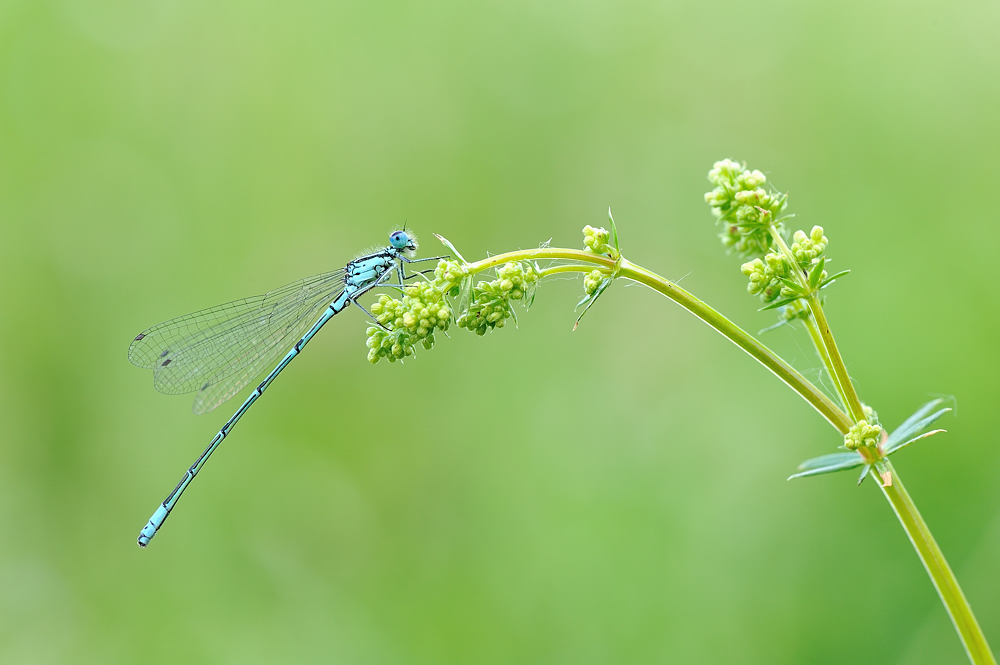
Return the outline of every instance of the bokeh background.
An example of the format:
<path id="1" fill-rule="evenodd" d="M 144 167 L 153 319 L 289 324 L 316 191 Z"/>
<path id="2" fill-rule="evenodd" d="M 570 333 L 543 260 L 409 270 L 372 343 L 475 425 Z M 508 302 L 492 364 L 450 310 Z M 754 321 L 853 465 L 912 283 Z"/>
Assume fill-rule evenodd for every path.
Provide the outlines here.
<path id="1" fill-rule="evenodd" d="M 825 225 L 834 267 L 854 272 L 829 292 L 829 316 L 861 394 L 892 427 L 932 396 L 958 397 L 945 434 L 900 453 L 895 462 L 961 580 L 988 637 L 1000 646 L 1000 452 L 996 438 L 1000 321 L 996 240 L 1000 91 L 1000 7 L 994 2 L 561 2 L 195 2 L 108 0 L 3 1 L 0 5 L 0 661 L 7 663 L 962 663 L 965 656 L 925 573 L 877 488 L 846 474 L 786 483 L 799 461 L 834 450 L 839 436 L 796 395 L 702 323 L 653 292 L 617 283 L 572 333 L 579 280 L 546 281 L 521 323 L 480 339 L 461 330 L 405 365 L 366 362 L 364 316 L 349 311 L 325 329 L 234 431 L 148 550 L 135 546 L 137 531 L 239 402 L 196 418 L 187 397 L 162 396 L 124 356 L 134 334 L 162 320 L 340 266 L 404 220 L 423 237 L 423 255 L 437 254 L 436 231 L 474 258 L 544 242 L 579 248 L 583 224 L 602 224 L 612 206 L 628 258 L 676 280 L 751 331 L 773 322 L 746 293 L 737 259 L 724 255 L 702 197 L 713 160 L 745 159 L 790 195 L 801 226 Z M 820 378 L 804 332 L 781 329 L 766 339 L 803 372 Z"/>

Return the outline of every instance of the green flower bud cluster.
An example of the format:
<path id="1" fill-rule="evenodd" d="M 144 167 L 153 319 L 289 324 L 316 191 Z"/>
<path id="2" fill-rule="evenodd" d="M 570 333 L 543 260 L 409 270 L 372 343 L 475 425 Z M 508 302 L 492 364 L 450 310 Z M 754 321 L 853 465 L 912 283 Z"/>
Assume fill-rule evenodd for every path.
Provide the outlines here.
<path id="1" fill-rule="evenodd" d="M 796 260 L 803 269 L 807 269 L 809 265 L 823 254 L 828 244 L 828 240 L 824 235 L 824 229 L 819 226 L 814 226 L 808 236 L 801 230 L 795 232 L 793 236 L 793 243 L 790 248 Z"/>
<path id="2" fill-rule="evenodd" d="M 620 257 L 618 250 L 610 244 L 610 233 L 602 227 L 596 228 L 586 225 L 583 230 L 584 236 L 585 251 L 591 253 L 601 255 L 606 255 L 616 260 Z"/>
<path id="3" fill-rule="evenodd" d="M 767 179 L 759 170 L 749 171 L 745 166 L 727 159 L 715 163 L 708 176 L 709 180 L 716 187 L 710 192 L 706 193 L 705 198 L 717 220 L 725 226 L 720 238 L 727 248 L 746 258 L 765 255 L 771 247 L 773 242 L 769 229 L 787 204 L 787 195 L 768 192 L 762 188 Z"/>
<path id="4" fill-rule="evenodd" d="M 748 291 L 751 295 L 760 295 L 765 303 L 772 302 L 781 295 L 789 295 L 780 280 L 787 279 L 791 276 L 791 270 L 787 260 L 781 254 L 773 253 L 768 253 L 763 259 L 757 258 L 750 262 L 744 263 L 741 267 L 741 271 L 749 278 Z"/>
<path id="5" fill-rule="evenodd" d="M 770 252 L 764 256 L 743 264 L 740 270 L 749 278 L 748 291 L 751 295 L 760 295 L 764 303 L 772 302 L 779 297 L 787 298 L 805 294 L 801 290 L 797 293 L 780 280 L 794 281 L 790 264 L 784 255 L 776 252 Z M 810 273 L 827 247 L 828 239 L 824 236 L 822 227 L 814 226 L 808 237 L 802 230 L 795 231 L 790 249 L 796 260 L 798 269 L 806 275 Z M 826 270 L 820 270 L 817 285 L 828 277 Z"/>
<path id="6" fill-rule="evenodd" d="M 454 260 L 450 260 L 441 259 L 436 267 L 434 273 L 435 277 L 433 284 L 437 287 L 442 288 L 449 284 L 449 295 L 453 297 L 458 295 L 461 282 L 468 277 L 468 270 L 463 262 Z"/>
<path id="7" fill-rule="evenodd" d="M 421 282 L 406 288 L 402 301 L 383 295 L 371 307 L 371 312 L 379 323 L 387 328 L 373 326 L 368 328 L 368 360 L 374 364 L 384 357 L 393 362 L 412 355 L 418 342 L 427 350 L 433 347 L 435 330 L 447 331 L 453 314 L 444 299 L 444 295 L 432 282 Z"/>
<path id="8" fill-rule="evenodd" d="M 490 281 L 481 281 L 473 288 L 473 299 L 467 312 L 458 319 L 457 325 L 481 335 L 495 328 L 502 328 L 513 313 L 511 301 L 530 299 L 538 280 L 539 276 L 533 265 L 528 262 L 509 262 L 499 269 L 496 280 Z"/>
<path id="9" fill-rule="evenodd" d="M 601 270 L 595 269 L 586 275 L 584 279 L 584 287 L 585 291 L 588 296 L 593 295 L 597 290 L 603 280 L 609 277 L 608 273 L 602 272 Z"/>
<path id="10" fill-rule="evenodd" d="M 871 424 L 866 420 L 860 420 L 850 428 L 849 432 L 844 437 L 844 445 L 849 450 L 857 450 L 863 447 L 877 450 L 881 439 L 882 430 L 880 426 L 876 424 Z"/>
<path id="11" fill-rule="evenodd" d="M 808 319 L 811 315 L 809 308 L 804 304 L 802 300 L 797 300 L 779 309 L 779 318 L 784 321 L 792 321 L 796 319 Z"/>

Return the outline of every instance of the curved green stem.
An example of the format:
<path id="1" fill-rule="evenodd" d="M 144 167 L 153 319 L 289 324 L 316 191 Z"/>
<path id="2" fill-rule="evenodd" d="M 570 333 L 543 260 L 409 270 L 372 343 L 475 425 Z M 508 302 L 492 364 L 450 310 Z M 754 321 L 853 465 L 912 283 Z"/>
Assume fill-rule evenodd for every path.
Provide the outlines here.
<path id="1" fill-rule="evenodd" d="M 623 259 L 617 262 L 607 257 L 582 251 L 557 248 L 541 248 L 500 254 L 465 266 L 471 275 L 510 261 L 562 259 L 598 266 L 612 272 L 617 270 L 619 277 L 626 278 L 649 287 L 676 302 L 713 328 L 767 368 L 808 402 L 841 433 L 847 433 L 852 423 L 851 419 L 827 396 L 785 361 L 749 334 L 702 301 L 670 281 L 652 272 Z M 567 269 L 583 271 L 584 267 L 578 265 Z"/>
<path id="2" fill-rule="evenodd" d="M 545 277 L 556 274 L 574 272 L 579 272 L 588 273 L 595 269 L 593 265 L 572 264 L 547 267 L 538 271 L 540 277 Z"/>
<path id="3" fill-rule="evenodd" d="M 619 275 L 645 285 L 673 300 L 723 335 L 767 368 L 807 401 L 841 433 L 846 433 L 852 425 L 849 417 L 831 400 L 813 384 L 776 354 L 714 309 L 682 288 L 660 276 L 623 259 Z"/>
<path id="4" fill-rule="evenodd" d="M 976 665 L 996 665 L 996 660 L 951 568 L 891 463 L 886 458 L 883 463 L 891 474 L 890 484 L 883 485 L 874 469 L 870 472 L 874 480 L 879 483 L 884 495 L 888 500 L 930 577 L 959 635 L 970 661 Z"/>
<path id="5" fill-rule="evenodd" d="M 813 384 L 768 348 L 702 301 L 670 281 L 623 258 L 617 261 L 607 257 L 577 250 L 553 248 L 542 248 L 500 254 L 465 266 L 471 275 L 510 261 L 537 260 L 565 260 L 578 262 L 542 269 L 543 275 L 571 272 L 589 272 L 594 266 L 644 285 L 673 300 L 720 333 L 762 364 L 807 401 L 842 434 L 846 433 L 855 421 L 865 416 L 833 337 L 818 297 L 813 292 L 807 300 L 814 319 L 806 320 L 807 327 L 824 365 L 837 385 L 838 392 L 852 415 L 848 415 Z M 956 578 L 927 526 L 888 459 L 883 458 L 878 466 L 889 471 L 890 482 L 884 486 L 874 467 L 870 472 L 889 502 L 929 575 L 957 630 L 971 662 L 975 665 L 997 665 L 994 657 Z M 792 254 L 779 235 L 779 245 L 789 258 Z M 804 276 L 798 275 L 798 279 L 804 283 Z"/>

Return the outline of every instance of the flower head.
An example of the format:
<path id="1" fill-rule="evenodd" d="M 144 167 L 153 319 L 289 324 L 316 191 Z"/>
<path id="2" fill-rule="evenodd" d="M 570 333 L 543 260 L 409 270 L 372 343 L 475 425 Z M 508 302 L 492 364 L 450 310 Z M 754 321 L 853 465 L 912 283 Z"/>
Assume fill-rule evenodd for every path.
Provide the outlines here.
<path id="1" fill-rule="evenodd" d="M 611 239 L 611 233 L 602 227 L 597 228 L 587 225 L 583 229 L 584 237 L 585 251 L 589 253 L 608 256 L 616 261 L 619 257 L 619 251 L 610 243 Z"/>
<path id="2" fill-rule="evenodd" d="M 828 244 L 828 239 L 825 237 L 823 228 L 819 226 L 814 226 L 811 230 L 808 236 L 801 230 L 795 232 L 793 236 L 793 242 L 790 248 L 797 261 L 803 269 L 806 269 L 812 262 L 823 254 Z"/>
<path id="3" fill-rule="evenodd" d="M 592 296 L 597 290 L 602 282 L 609 277 L 607 273 L 597 269 L 596 269 L 588 273 L 584 278 L 584 286 L 585 292 L 588 296 Z"/>
<path id="4" fill-rule="evenodd" d="M 382 327 L 371 326 L 368 330 L 368 360 L 374 364 L 384 357 L 393 362 L 413 354 L 416 344 L 420 343 L 426 349 L 433 348 L 435 330 L 447 331 L 453 313 L 444 298 L 444 294 L 431 282 L 420 282 L 406 288 L 404 297 L 400 301 L 384 294 L 371 307 L 371 312 Z"/>
<path id="5" fill-rule="evenodd" d="M 872 450 L 877 450 L 881 439 L 882 431 L 881 427 L 876 424 L 871 424 L 866 420 L 860 420 L 850 428 L 848 432 L 844 437 L 844 445 L 849 450 L 857 450 L 863 447 Z"/>
<path id="6" fill-rule="evenodd" d="M 781 226 L 777 216 L 786 208 L 787 195 L 767 191 L 762 187 L 766 182 L 766 176 L 758 170 L 749 170 L 744 166 L 726 158 L 714 164 L 707 177 L 714 186 L 713 190 L 705 194 L 705 198 L 717 220 L 724 226 L 720 238 L 727 248 L 744 257 L 760 257 L 771 249 L 773 241 L 770 232 L 770 225 Z"/>
<path id="7" fill-rule="evenodd" d="M 503 328 L 505 321 L 513 315 L 511 301 L 524 300 L 530 304 L 539 276 L 537 271 L 531 263 L 522 261 L 507 263 L 498 270 L 497 279 L 490 281 L 480 281 L 473 289 L 473 299 L 467 311 L 457 320 L 457 325 L 482 335 L 495 328 Z"/>

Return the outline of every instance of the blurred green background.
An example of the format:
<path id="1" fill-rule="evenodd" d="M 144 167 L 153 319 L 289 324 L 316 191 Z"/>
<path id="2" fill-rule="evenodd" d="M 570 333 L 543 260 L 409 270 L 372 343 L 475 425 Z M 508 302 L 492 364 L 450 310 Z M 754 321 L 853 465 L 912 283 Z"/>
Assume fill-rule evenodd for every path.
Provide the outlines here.
<path id="1" fill-rule="evenodd" d="M 965 655 L 923 569 L 874 483 L 855 488 L 853 473 L 785 483 L 799 461 L 834 450 L 840 437 L 790 390 L 692 316 L 647 290 L 616 285 L 571 334 L 579 280 L 546 281 L 522 323 L 481 339 L 459 330 L 406 365 L 366 362 L 364 316 L 350 311 L 328 326 L 235 431 L 146 552 L 134 544 L 140 527 L 238 403 L 195 418 L 188 397 L 163 397 L 124 356 L 134 334 L 162 320 L 340 266 L 405 220 L 422 236 L 424 256 L 441 251 L 430 232 L 445 234 L 470 259 L 543 242 L 578 248 L 583 224 L 603 224 L 612 206 L 628 258 L 676 280 L 751 331 L 773 322 L 746 293 L 737 258 L 724 256 L 702 197 L 713 160 L 745 159 L 790 195 L 799 226 L 825 225 L 835 268 L 854 272 L 830 291 L 828 314 L 861 394 L 892 427 L 933 395 L 956 395 L 960 409 L 945 434 L 899 454 L 897 466 L 948 556 L 994 648 L 1000 647 L 1000 458 L 992 419 L 999 399 L 1000 267 L 995 252 L 1000 103 L 1000 5 L 994 2 L 702 3 L 167 2 L 162 0 L 3 1 L 0 11 L 0 657 L 3 663 L 962 663 Z M 769 332 L 767 341 L 811 377 L 819 365 L 802 330 Z"/>

